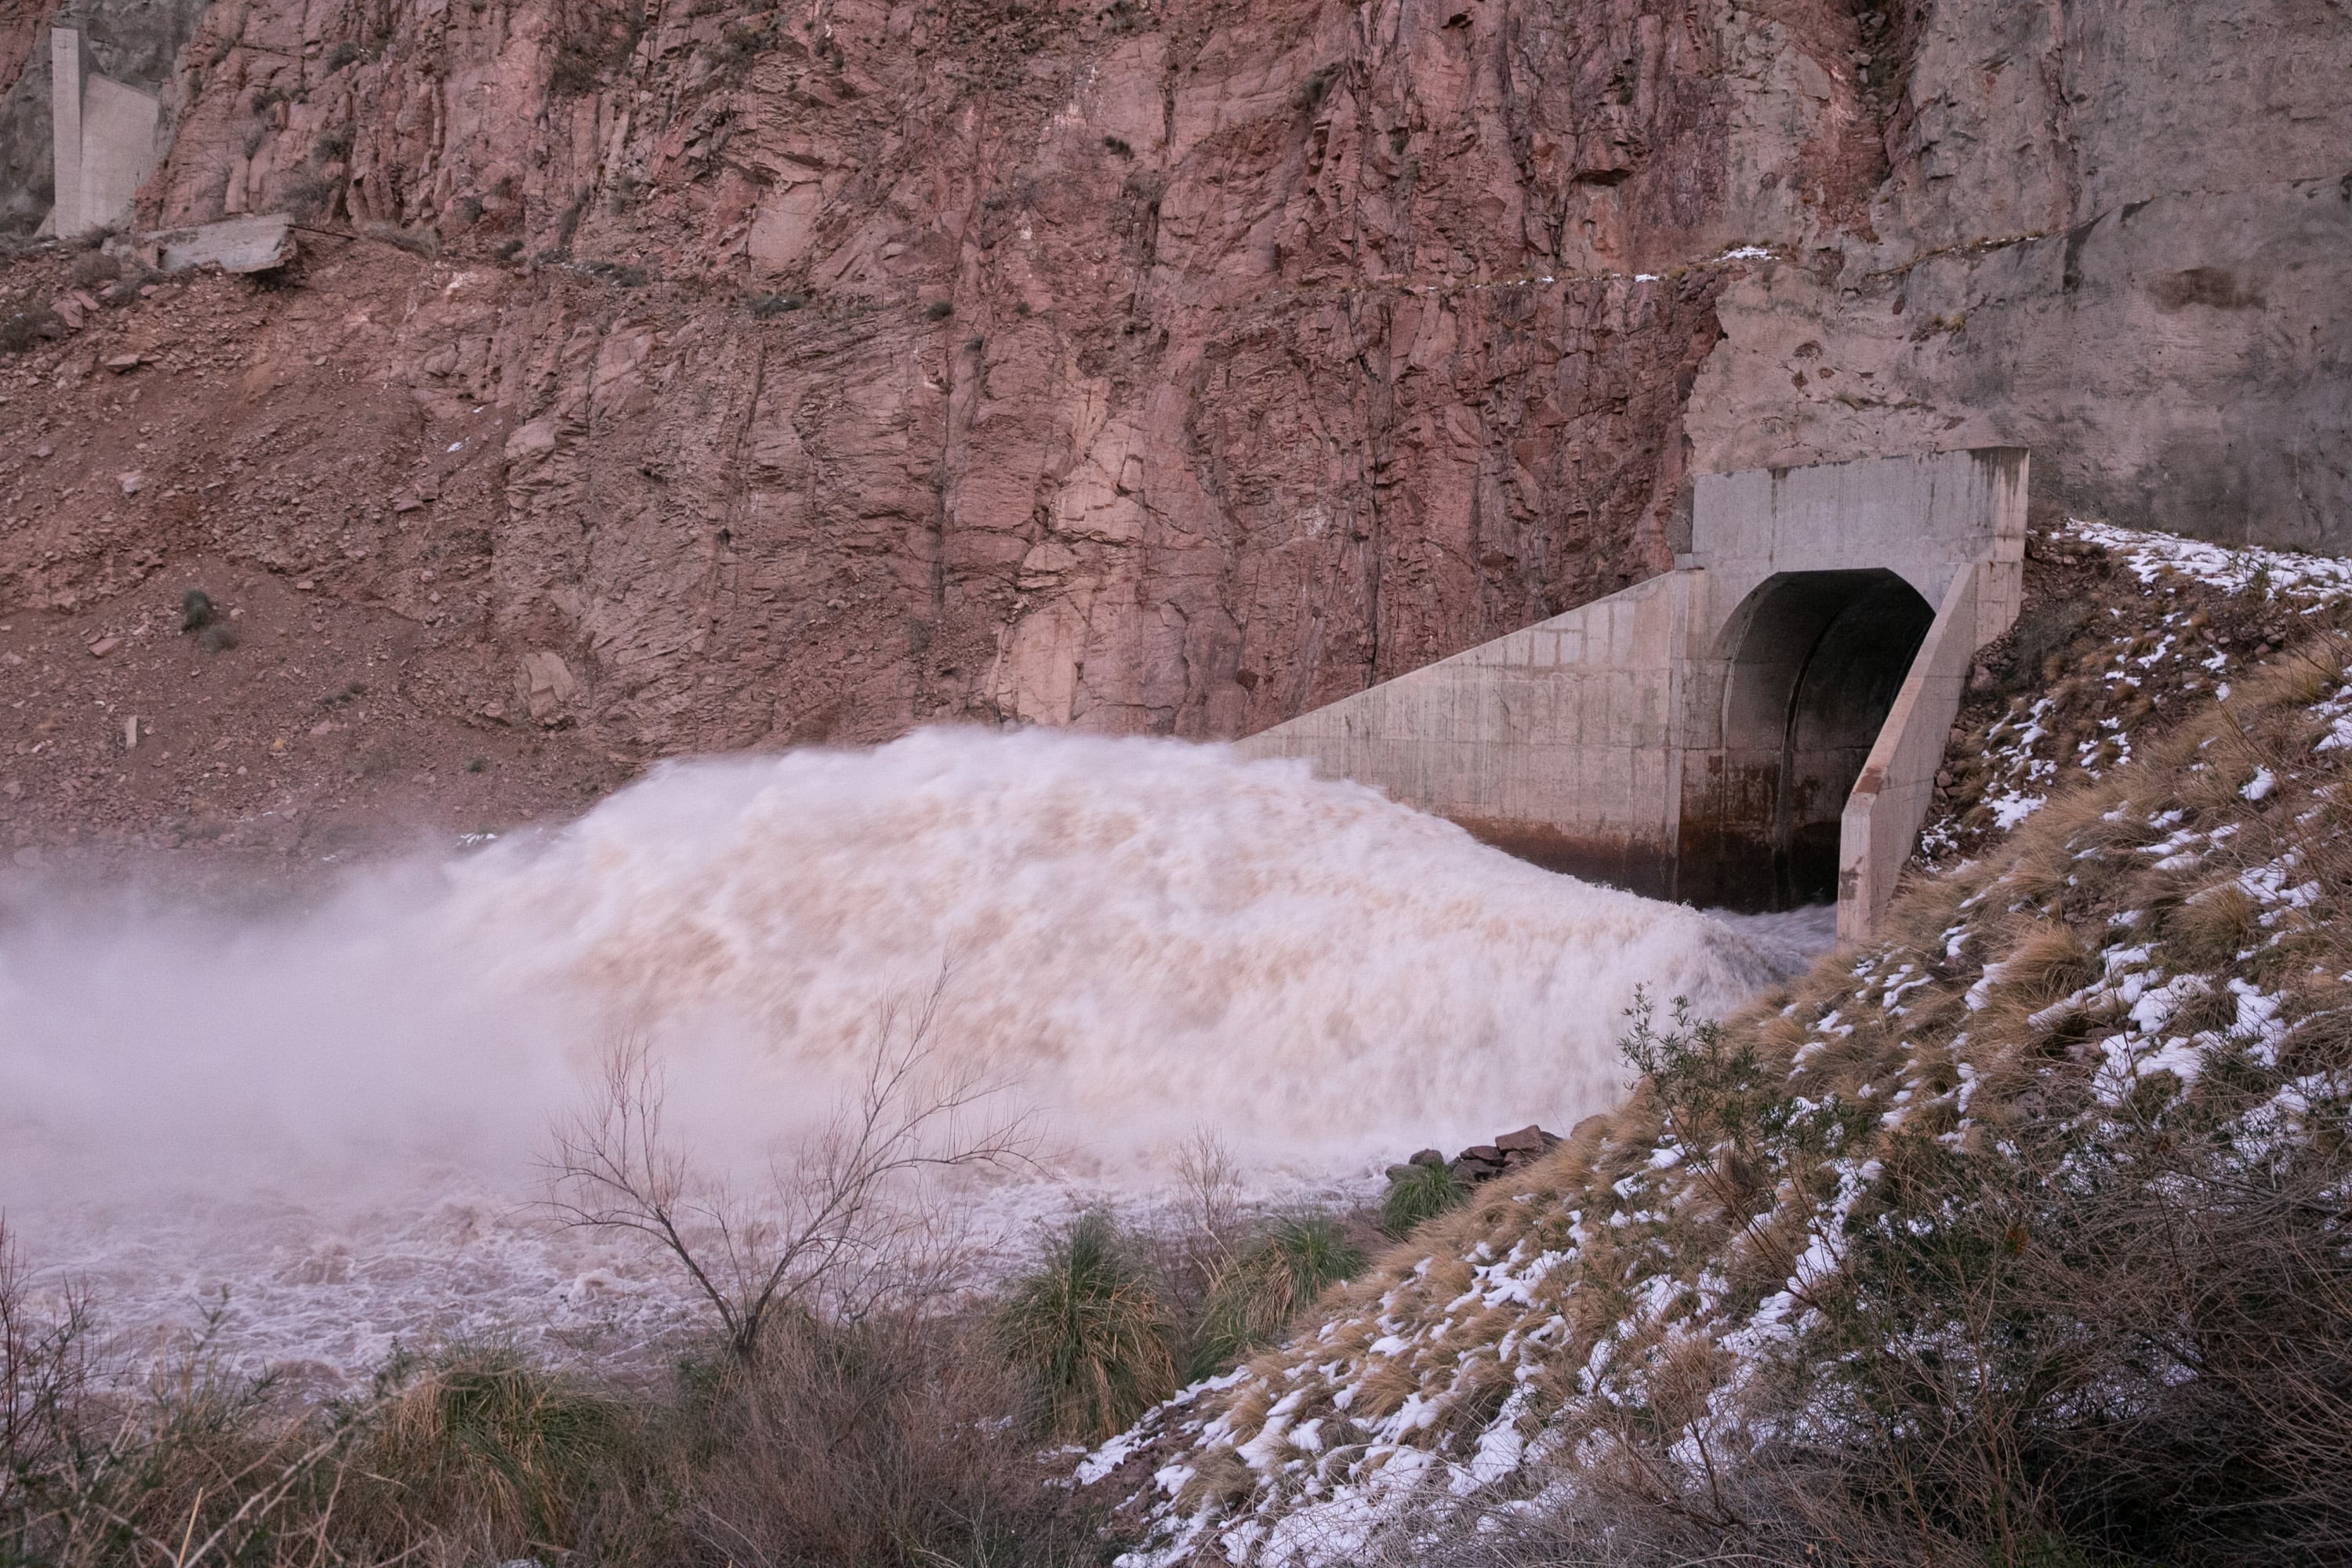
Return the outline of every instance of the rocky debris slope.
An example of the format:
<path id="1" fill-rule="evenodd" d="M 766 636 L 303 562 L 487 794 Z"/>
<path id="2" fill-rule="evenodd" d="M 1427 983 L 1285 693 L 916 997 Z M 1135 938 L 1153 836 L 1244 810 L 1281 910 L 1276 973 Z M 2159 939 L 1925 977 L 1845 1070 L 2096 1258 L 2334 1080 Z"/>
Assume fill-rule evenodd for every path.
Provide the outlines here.
<path id="1" fill-rule="evenodd" d="M 2134 53 L 2116 5 L 2028 22 L 1981 1 L 1454 6 L 905 4 L 397 6 L 258 1 L 193 11 L 163 94 L 173 140 L 140 210 L 154 225 L 291 209 L 306 260 L 279 282 L 169 284 L 81 276 L 77 256 L 37 248 L 1 269 L 0 608 L 37 633 L 91 613 L 200 552 L 435 629 L 466 676 L 420 678 L 441 723 L 548 728 L 584 760 L 890 734 L 939 719 L 1235 736 L 1622 585 L 1667 564 L 1682 475 L 1701 468 L 2014 438 L 2084 513 L 2129 523 L 2199 495 L 2212 527 L 2309 532 L 2303 511 L 2256 507 L 2286 476 L 2322 511 L 2342 481 L 2339 202 L 2333 185 L 2347 28 L 2201 6 L 2177 49 Z M 28 58 L 46 9 L 0 11 L 0 63 Z M 119 0 L 79 0 L 93 47 L 133 23 Z"/>
<path id="2" fill-rule="evenodd" d="M 79 584 L 0 612 L 0 850 L 26 864 L 68 864 L 83 855 L 193 847 L 275 866 L 403 846 L 415 832 L 495 830 L 522 817 L 569 813 L 629 777 L 634 765 L 549 728 L 569 717 L 539 700 L 489 633 L 487 534 L 393 528 L 435 494 L 479 506 L 503 426 L 488 409 L 436 429 L 357 364 L 314 365 L 298 351 L 315 317 L 253 282 L 211 275 L 147 279 L 98 255 L 20 262 L 10 279 L 77 308 L 79 325 L 0 368 L 16 438 L 0 447 L 0 502 L 13 521 L 0 538 L 0 581 L 23 590 L 67 562 Z M 181 633 L 183 596 L 194 588 L 215 602 L 214 640 Z M 254 398 L 289 363 L 307 378 L 299 398 Z M 398 308 L 376 272 L 373 289 L 347 300 L 356 317 Z M 375 594 L 337 593 L 335 573 L 362 566 L 374 573 Z M 418 462 L 410 447 L 428 435 L 436 461 Z"/>
<path id="3" fill-rule="evenodd" d="M 2129 750 L 2038 777 L 2035 807 L 1977 828 L 1976 857 L 1914 883 L 1879 944 L 1836 958 L 1723 1026 L 1635 1017 L 1628 1053 L 1649 1076 L 1627 1105 L 1412 1237 L 1277 1352 L 1181 1394 L 1081 1466 L 1080 1479 L 1123 1494 L 1147 1544 L 1130 1563 L 1359 1561 L 1385 1538 L 1549 1523 L 1632 1552 L 1643 1520 L 1667 1520 L 1689 1551 L 1802 1554 L 1824 1540 L 1868 1558 L 1873 1527 L 1894 1557 L 1977 1540 L 1996 1522 L 1961 1496 L 2009 1498 L 2011 1538 L 2138 1551 L 2343 1540 L 2352 1499 L 2310 1461 L 2352 1435 L 2335 1371 L 2352 1335 L 2341 1225 L 2352 1081 L 2343 1027 L 2352 948 L 2331 913 L 2352 890 L 2342 773 L 2352 750 L 2352 577 L 2344 564 L 2084 527 L 2035 551 L 2078 582 L 2104 551 L 2121 584 L 2044 654 L 2092 678 L 2188 640 L 2214 690 L 2193 699 L 2177 676 L 2168 725 L 2134 724 Z M 2286 644 L 2257 666 L 2253 633 L 2197 637 L 2219 621 Z"/>

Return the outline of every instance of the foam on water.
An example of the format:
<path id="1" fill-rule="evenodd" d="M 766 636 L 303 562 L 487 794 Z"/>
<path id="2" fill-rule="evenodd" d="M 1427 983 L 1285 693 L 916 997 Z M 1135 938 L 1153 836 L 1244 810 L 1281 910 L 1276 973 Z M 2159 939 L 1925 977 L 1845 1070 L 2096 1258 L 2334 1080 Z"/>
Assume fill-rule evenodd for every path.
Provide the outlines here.
<path id="1" fill-rule="evenodd" d="M 1698 913 L 1538 871 L 1365 788 L 1181 742 L 942 729 L 866 752 L 812 751 L 668 765 L 569 825 L 440 866 L 361 874 L 323 909 L 221 929 L 190 915 L 17 918 L 0 936 L 0 1193 L 43 1260 L 84 1269 L 123 1309 L 162 1318 L 218 1284 L 254 1353 L 353 1361 L 433 1329 L 667 1320 L 657 1272 L 592 1238 L 551 1237 L 526 1215 L 548 1121 L 572 1103 L 599 1043 L 624 1030 L 648 1037 L 667 1065 L 678 1111 L 710 1161 L 746 1166 L 823 1118 L 871 1047 L 877 1005 L 939 990 L 938 1053 L 986 1072 L 1040 1116 L 1059 1182 L 1148 1188 L 1184 1137 L 1208 1128 L 1270 1182 L 1349 1175 L 1425 1143 L 1460 1144 L 1532 1120 L 1560 1128 L 1612 1101 L 1622 1079 L 1613 1044 L 1635 985 L 1719 1013 L 1792 966 L 1793 957 Z"/>

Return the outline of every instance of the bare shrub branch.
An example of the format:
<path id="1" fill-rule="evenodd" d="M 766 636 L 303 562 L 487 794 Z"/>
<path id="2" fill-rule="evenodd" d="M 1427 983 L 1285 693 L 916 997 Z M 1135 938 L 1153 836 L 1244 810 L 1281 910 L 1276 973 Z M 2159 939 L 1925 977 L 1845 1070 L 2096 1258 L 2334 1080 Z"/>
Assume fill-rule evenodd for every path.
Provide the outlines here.
<path id="1" fill-rule="evenodd" d="M 752 1361 L 772 1321 L 788 1310 L 856 1319 L 883 1300 L 935 1289 L 955 1272 L 957 1257 L 923 1191 L 923 1180 L 950 1171 L 1026 1163 L 1035 1144 L 1026 1116 L 992 1119 L 987 1112 L 1000 1088 L 971 1066 L 940 1064 L 937 1047 L 942 984 L 911 1011 L 894 1000 L 881 1005 L 860 1087 L 821 1132 L 771 1165 L 765 1190 L 747 1193 L 698 1167 L 666 1121 L 667 1083 L 643 1037 L 625 1037 L 608 1050 L 592 1106 L 556 1130 L 549 1166 L 551 1206 L 568 1226 L 640 1234 L 670 1257 L 715 1313 L 737 1358 Z"/>

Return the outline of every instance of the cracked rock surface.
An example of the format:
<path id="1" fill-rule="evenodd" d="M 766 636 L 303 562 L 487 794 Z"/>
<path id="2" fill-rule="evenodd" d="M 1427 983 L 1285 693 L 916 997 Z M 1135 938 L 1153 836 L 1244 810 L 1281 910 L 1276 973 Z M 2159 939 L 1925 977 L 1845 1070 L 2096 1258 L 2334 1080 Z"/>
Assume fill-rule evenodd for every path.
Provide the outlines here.
<path id="1" fill-rule="evenodd" d="M 467 822 L 546 811 L 666 753 L 885 738 L 925 721 L 1030 722 L 1212 738 L 1241 735 L 1664 569 L 1687 472 L 2007 440 L 2035 447 L 2037 485 L 2079 514 L 2313 545 L 2343 543 L 2347 258 L 2347 24 L 2324 7 L 2211 6 L 2150 23 L 2137 7 L 1813 0 L 1079 5 L 825 0 L 781 7 L 248 1 L 186 12 L 163 96 L 172 143 L 140 199 L 145 226 L 293 211 L 302 257 L 280 275 L 130 277 L 79 248 L 23 245 L 0 277 L 0 644 L 59 674 L 32 704 L 119 744 L 120 710 L 178 713 L 184 688 L 82 652 L 95 636 L 237 580 L 331 646 L 374 637 L 435 765 L 286 775 L 279 799 L 215 803 L 224 830 L 328 787 L 362 805 L 425 789 L 436 823 L 450 771 L 506 746 L 551 772 L 486 767 Z M 0 834 L 55 843 L 103 786 L 47 773 L 6 734 Z M 46 6 L 0 6 L 0 85 L 15 103 L 43 72 Z M 281 657 L 258 635 L 204 668 L 259 701 Z M 94 58 L 102 47 L 124 0 L 83 0 Z M 126 807 L 113 834 L 153 833 L 157 809 Z"/>

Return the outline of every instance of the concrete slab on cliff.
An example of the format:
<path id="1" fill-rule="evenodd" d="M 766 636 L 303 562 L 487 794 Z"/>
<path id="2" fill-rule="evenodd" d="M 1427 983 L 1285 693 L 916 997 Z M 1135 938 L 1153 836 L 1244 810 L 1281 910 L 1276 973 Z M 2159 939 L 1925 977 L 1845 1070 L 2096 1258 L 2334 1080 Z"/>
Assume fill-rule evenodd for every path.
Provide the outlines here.
<path id="1" fill-rule="evenodd" d="M 290 262 L 298 252 L 290 220 L 285 214 L 239 217 L 215 223 L 143 235 L 113 247 L 136 256 L 155 270 L 173 274 L 211 265 L 234 275 L 270 270 Z"/>

